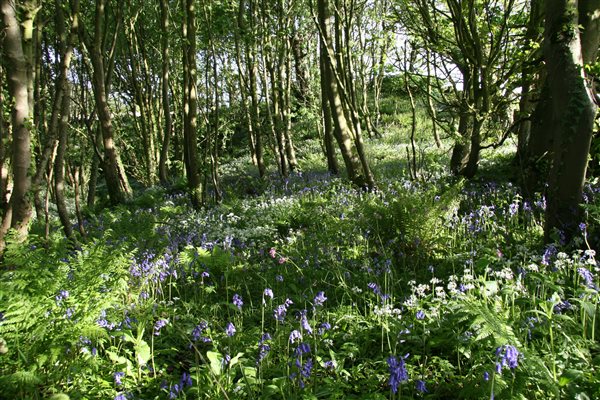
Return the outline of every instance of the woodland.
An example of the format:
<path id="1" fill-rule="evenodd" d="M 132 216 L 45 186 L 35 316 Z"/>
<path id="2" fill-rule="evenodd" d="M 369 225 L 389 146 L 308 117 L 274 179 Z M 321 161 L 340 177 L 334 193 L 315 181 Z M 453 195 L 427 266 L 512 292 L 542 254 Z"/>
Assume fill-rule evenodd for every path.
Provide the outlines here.
<path id="1" fill-rule="evenodd" d="M 599 265 L 594 257 L 600 241 L 600 183 L 599 94 L 600 0 L 62 0 L 0 0 L 0 399 L 582 399 L 600 398 Z"/>

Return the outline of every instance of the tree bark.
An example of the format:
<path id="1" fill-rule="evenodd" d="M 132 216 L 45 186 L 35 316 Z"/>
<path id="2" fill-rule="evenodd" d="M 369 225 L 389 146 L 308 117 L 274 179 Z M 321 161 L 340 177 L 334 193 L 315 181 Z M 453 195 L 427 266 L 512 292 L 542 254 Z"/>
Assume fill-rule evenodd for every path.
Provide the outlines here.
<path id="1" fill-rule="evenodd" d="M 105 65 L 102 50 L 102 40 L 104 35 L 105 9 L 106 0 L 96 0 L 95 25 L 93 41 L 90 51 L 90 58 L 92 65 L 92 80 L 94 96 L 96 104 L 96 109 L 98 116 L 102 134 L 104 149 L 104 159 L 103 168 L 110 200 L 113 205 L 125 202 L 131 195 L 131 189 L 129 185 L 128 179 L 122 167 L 119 154 L 114 139 L 114 133 L 111 114 L 108 103 L 105 76 Z"/>
<path id="2" fill-rule="evenodd" d="M 168 173 L 167 166 L 169 151 L 170 140 L 173 128 L 170 106 L 169 87 L 170 72 L 169 57 L 169 46 L 168 29 L 169 25 L 168 0 L 160 0 L 161 20 L 161 61 L 162 65 L 161 76 L 161 90 L 164 125 L 163 138 L 160 155 L 159 164 L 159 180 L 163 186 L 168 182 Z"/>
<path id="3" fill-rule="evenodd" d="M 0 252 L 4 250 L 5 243 L 4 239 L 9 228 L 14 228 L 21 239 L 27 235 L 32 212 L 29 196 L 31 184 L 31 177 L 29 172 L 31 164 L 31 140 L 28 120 L 30 116 L 30 106 L 28 96 L 29 81 L 27 63 L 23 49 L 23 39 L 19 22 L 15 13 L 15 2 L 11 0 L 0 0 L 0 10 L 4 27 L 4 52 L 6 56 L 8 85 L 9 91 L 13 104 L 11 115 L 12 133 L 12 154 L 13 188 L 8 206 L 0 227 Z"/>
<path id="4" fill-rule="evenodd" d="M 326 49 L 325 72 L 325 78 L 321 81 L 324 85 L 332 115 L 334 128 L 334 134 L 341 152 L 349 178 L 357 187 L 368 188 L 369 186 L 367 178 L 362 168 L 361 161 L 353 146 L 354 137 L 354 133 L 348 123 L 346 116 L 346 108 L 343 103 L 340 93 L 338 78 L 336 77 L 338 62 L 333 54 L 333 43 L 331 35 L 330 21 L 331 17 L 328 0 L 318 0 L 318 21 L 322 44 Z"/>
<path id="5" fill-rule="evenodd" d="M 562 232 L 567 242 L 577 233 L 579 223 L 582 222 L 583 214 L 580 206 L 597 106 L 594 102 L 593 93 L 587 82 L 584 67 L 584 55 L 587 51 L 596 52 L 599 44 L 598 35 L 586 42 L 584 51 L 580 26 L 584 32 L 593 27 L 598 22 L 586 16 L 597 14 L 600 10 L 600 0 L 586 0 L 586 15 L 579 14 L 577 0 L 555 0 L 546 2 L 545 56 L 548 74 L 549 92 L 555 124 L 550 128 L 554 139 L 554 155 L 550 175 L 546 214 L 545 239 L 550 242 L 555 229 Z"/>
<path id="6" fill-rule="evenodd" d="M 196 13 L 194 0 L 186 0 L 182 3 L 184 8 L 184 19 L 183 32 L 184 48 L 183 52 L 184 60 L 184 97 L 183 101 L 184 107 L 184 156 L 188 186 L 193 207 L 198 209 L 203 203 L 204 191 L 200 176 L 199 167 L 197 137 L 197 95 L 196 82 L 197 74 L 196 51 Z"/>

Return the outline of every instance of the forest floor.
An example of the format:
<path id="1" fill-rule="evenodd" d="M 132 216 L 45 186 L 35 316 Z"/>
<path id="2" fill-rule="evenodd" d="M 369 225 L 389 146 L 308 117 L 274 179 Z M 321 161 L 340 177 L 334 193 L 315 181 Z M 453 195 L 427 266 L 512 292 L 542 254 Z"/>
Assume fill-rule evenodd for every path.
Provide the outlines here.
<path id="1" fill-rule="evenodd" d="M 74 250 L 64 240 L 57 224 L 48 241 L 33 234 L 26 244 L 9 244 L 0 278 L 0 351 L 0 398 L 105 399 L 265 399 L 508 398 L 513 399 L 600 398 L 600 349 L 596 335 L 599 295 L 595 252 L 587 246 L 587 228 L 569 249 L 542 243 L 544 197 L 524 201 L 517 187 L 497 172 L 509 165 L 510 149 L 488 158 L 477 181 L 468 182 L 448 176 L 447 155 L 422 144 L 422 180 L 407 180 L 405 145 L 387 138 L 368 141 L 379 190 L 368 193 L 354 189 L 344 180 L 324 172 L 317 142 L 304 143 L 299 155 L 303 171 L 283 180 L 273 177 L 262 183 L 252 176 L 247 160 L 233 160 L 223 166 L 225 199 L 222 203 L 195 212 L 184 192 L 174 189 L 151 188 L 140 193 L 131 203 L 90 216 L 86 227 L 89 237 Z M 586 187 L 588 202 L 593 206 L 597 189 Z"/>

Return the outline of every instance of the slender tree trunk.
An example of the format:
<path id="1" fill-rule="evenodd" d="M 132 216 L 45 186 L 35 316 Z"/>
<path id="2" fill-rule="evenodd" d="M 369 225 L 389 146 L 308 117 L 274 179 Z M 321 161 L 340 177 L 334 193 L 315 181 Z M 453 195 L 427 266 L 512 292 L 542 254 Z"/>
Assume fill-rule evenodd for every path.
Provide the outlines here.
<path id="1" fill-rule="evenodd" d="M 256 28 L 256 5 L 254 0 L 249 0 L 249 5 L 250 33 L 251 37 L 246 49 L 246 61 L 249 74 L 250 110 L 255 140 L 255 150 L 257 165 L 260 177 L 264 177 L 266 173 L 266 169 L 263 152 L 263 141 L 262 143 L 263 133 L 262 125 L 260 122 L 260 114 L 258 90 L 257 86 L 258 78 L 258 67 L 256 58 L 257 52 L 257 48 L 255 36 Z"/>
<path id="2" fill-rule="evenodd" d="M 320 57 L 319 61 L 321 82 L 320 86 L 321 90 L 321 104 L 323 127 L 323 137 L 325 149 L 325 153 L 329 172 L 335 175 L 339 175 L 339 168 L 335 152 L 335 141 L 332 122 L 332 117 L 327 88 L 328 84 L 327 80 L 328 72 L 326 63 L 327 55 L 327 50 L 320 40 Z"/>
<path id="3" fill-rule="evenodd" d="M 163 186 L 168 182 L 168 173 L 167 166 L 169 151 L 170 140 L 173 127 L 170 107 L 169 90 L 170 68 L 169 51 L 169 40 L 168 35 L 169 19 L 168 0 L 160 0 L 161 20 L 161 62 L 162 66 L 161 81 L 161 86 L 162 104 L 164 119 L 164 126 L 163 139 L 159 162 L 159 180 Z"/>
<path id="4" fill-rule="evenodd" d="M 546 2 L 545 55 L 553 114 L 556 122 L 552 128 L 554 140 L 554 157 L 551 169 L 546 214 L 545 237 L 549 242 L 555 229 L 562 231 L 567 242 L 578 232 L 578 225 L 584 217 L 580 207 L 595 117 L 597 110 L 592 91 L 587 82 L 583 66 L 585 55 L 596 53 L 599 45 L 598 34 L 585 42 L 581 42 L 580 25 L 584 32 L 597 26 L 597 21 L 593 22 L 600 10 L 600 0 L 586 0 L 585 15 L 579 14 L 578 2 L 573 0 L 555 0 Z"/>
<path id="5" fill-rule="evenodd" d="M 65 165 L 64 161 L 67 147 L 68 135 L 69 105 L 69 92 L 67 88 L 64 92 L 62 103 L 61 117 L 59 127 L 59 141 L 54 166 L 55 174 L 54 178 L 55 198 L 59 217 L 66 237 L 72 240 L 73 232 L 71 222 L 67 208 L 64 193 L 65 177 Z"/>
<path id="6" fill-rule="evenodd" d="M 183 32 L 184 48 L 183 52 L 184 56 L 184 73 L 185 77 L 184 82 L 184 155 L 188 185 L 192 204 L 195 208 L 199 208 L 203 202 L 203 197 L 204 190 L 200 176 L 199 167 L 197 137 L 197 95 L 196 82 L 197 74 L 196 51 L 196 14 L 194 0 L 186 0 L 183 2 L 184 10 L 184 21 Z"/>
<path id="7" fill-rule="evenodd" d="M 106 0 L 96 0 L 95 25 L 93 43 L 90 50 L 90 59 L 92 64 L 93 74 L 92 84 L 96 105 L 96 109 L 98 116 L 102 134 L 104 149 L 104 161 L 103 166 L 105 178 L 110 199 L 112 204 L 117 204 L 125 202 L 131 196 L 131 189 L 126 175 L 123 169 L 115 142 L 111 115 L 108 103 L 105 76 L 105 65 L 102 50 L 102 39 L 104 35 L 105 8 Z"/>
<path id="8" fill-rule="evenodd" d="M 5 236 L 9 228 L 14 228 L 22 239 L 27 235 L 32 212 L 29 196 L 31 184 L 30 168 L 31 164 L 31 139 L 28 120 L 30 115 L 30 106 L 28 96 L 29 81 L 27 63 L 23 49 L 23 36 L 21 32 L 20 25 L 16 15 L 15 4 L 14 0 L 0 0 L 0 10 L 4 27 L 4 53 L 6 57 L 8 86 L 13 105 L 11 114 L 12 136 L 12 154 L 13 188 L 8 206 L 0 227 L 0 254 L 5 246 Z"/>
<path id="9" fill-rule="evenodd" d="M 0 220 L 1 220 L 8 205 L 8 194 L 9 172 L 7 163 L 9 158 L 8 149 L 9 140 L 8 133 L 9 132 L 7 124 L 4 118 L 4 113 L 0 113 Z M 3 79 L 5 71 L 1 62 L 0 65 L 0 110 L 4 110 L 4 83 Z"/>
<path id="10" fill-rule="evenodd" d="M 325 83 L 325 89 L 331 110 L 334 128 L 334 133 L 344 161 L 349 178 L 356 186 L 363 187 L 368 187 L 367 178 L 362 170 L 361 162 L 353 146 L 354 136 L 345 114 L 345 107 L 342 101 L 336 76 L 338 62 L 333 54 L 333 42 L 331 38 L 330 19 L 329 5 L 328 0 L 318 0 L 318 20 L 322 43 L 327 50 L 327 58 L 325 61 L 326 70 L 325 79 L 321 82 Z"/>

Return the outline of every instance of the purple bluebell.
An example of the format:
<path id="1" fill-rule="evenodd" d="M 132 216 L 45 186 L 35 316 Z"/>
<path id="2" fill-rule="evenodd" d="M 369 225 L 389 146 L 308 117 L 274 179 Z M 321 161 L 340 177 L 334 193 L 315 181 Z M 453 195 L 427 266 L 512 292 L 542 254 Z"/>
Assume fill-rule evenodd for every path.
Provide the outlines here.
<path id="1" fill-rule="evenodd" d="M 240 310 L 241 310 L 244 303 L 242 298 L 238 293 L 234 294 L 232 301 L 235 306 Z"/>
<path id="2" fill-rule="evenodd" d="M 421 320 L 425 319 L 425 312 L 422 310 L 418 310 L 416 314 L 416 318 L 417 320 Z"/>
<path id="3" fill-rule="evenodd" d="M 325 322 L 319 325 L 318 333 L 319 335 L 323 335 L 327 330 L 331 329 L 331 325 L 327 322 Z"/>
<path id="4" fill-rule="evenodd" d="M 582 267 L 581 267 L 577 269 L 577 271 L 580 276 L 584 281 L 586 286 L 593 289 L 596 288 L 596 287 L 593 281 L 594 278 L 592 273 L 587 269 Z"/>
<path id="5" fill-rule="evenodd" d="M 160 335 L 160 331 L 163 327 L 167 325 L 168 321 L 169 320 L 164 319 L 160 319 L 155 323 L 154 328 L 154 334 L 155 336 L 159 336 Z"/>
<path id="6" fill-rule="evenodd" d="M 322 306 L 327 299 L 323 291 L 319 291 L 321 292 L 318 292 L 313 301 L 314 306 Z"/>
<path id="7" fill-rule="evenodd" d="M 307 310 L 303 310 L 300 314 L 300 320 L 302 328 L 303 329 L 307 332 L 307 333 L 312 334 L 313 330 L 308 321 L 307 316 Z"/>
<path id="8" fill-rule="evenodd" d="M 118 372 L 116 372 L 113 374 L 114 380 L 115 385 L 119 386 L 122 385 L 122 379 L 125 375 L 125 373 L 120 371 Z"/>
<path id="9" fill-rule="evenodd" d="M 310 353 L 311 349 L 310 350 L 310 345 L 307 343 L 304 342 L 299 344 L 295 351 L 296 355 L 299 356 L 303 354 L 305 354 Z"/>
<path id="10" fill-rule="evenodd" d="M 416 390 L 421 393 L 425 393 L 429 391 L 427 389 L 426 387 L 426 383 L 422 380 L 417 380 L 416 383 Z"/>
<path id="11" fill-rule="evenodd" d="M 226 327 L 225 332 L 228 337 L 231 337 L 235 335 L 236 331 L 236 329 L 233 323 L 229 322 Z"/>
<path id="12" fill-rule="evenodd" d="M 180 380 L 180 386 L 182 389 L 187 386 L 190 387 L 194 386 L 193 385 L 193 382 L 190 374 L 184 371 Z"/>
<path id="13" fill-rule="evenodd" d="M 265 288 L 263 293 L 263 297 L 273 299 L 274 295 L 272 289 L 269 288 Z"/>
<path id="14" fill-rule="evenodd" d="M 294 330 L 290 333 L 289 337 L 289 341 L 290 343 L 294 343 L 296 340 L 300 340 L 302 339 L 302 335 L 298 330 Z"/>
<path id="15" fill-rule="evenodd" d="M 398 358 L 392 355 L 388 357 L 387 361 L 389 368 L 390 376 L 389 380 L 389 384 L 394 394 L 398 392 L 398 385 L 404 382 L 408 381 L 408 373 L 406 368 L 405 361 L 406 356 Z"/>

